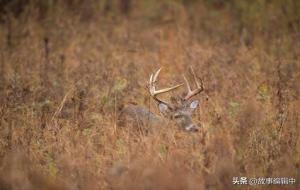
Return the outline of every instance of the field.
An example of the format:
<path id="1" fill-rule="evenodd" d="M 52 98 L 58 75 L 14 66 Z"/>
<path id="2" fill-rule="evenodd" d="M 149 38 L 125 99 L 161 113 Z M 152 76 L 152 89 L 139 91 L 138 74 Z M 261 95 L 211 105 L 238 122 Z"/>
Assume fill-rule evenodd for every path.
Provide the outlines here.
<path id="1" fill-rule="evenodd" d="M 295 178 L 297 183 L 286 185 L 257 185 L 255 189 L 299 189 L 300 138 L 300 0 L 275 1 L 255 0 L 251 1 L 193 0 L 144 0 L 111 0 L 64 1 L 48 0 L 42 1 L 2 0 L 0 7 L 0 190 L 62 189 L 66 190 L 123 189 L 153 190 L 160 189 L 254 189 L 249 185 L 233 185 L 233 177 Z M 191 65 L 197 74 L 202 77 L 205 90 L 197 97 L 201 105 L 193 119 L 201 125 L 199 133 L 188 133 L 179 129 L 171 122 L 153 134 L 135 133 L 119 127 L 117 122 L 118 116 L 123 107 L 134 104 L 149 108 L 153 112 L 159 114 L 156 104 L 149 95 L 148 82 L 150 74 L 162 67 L 159 85 L 168 86 L 182 82 L 183 73 L 187 74 Z M 185 89 L 181 88 L 163 98 L 183 94 Z"/>

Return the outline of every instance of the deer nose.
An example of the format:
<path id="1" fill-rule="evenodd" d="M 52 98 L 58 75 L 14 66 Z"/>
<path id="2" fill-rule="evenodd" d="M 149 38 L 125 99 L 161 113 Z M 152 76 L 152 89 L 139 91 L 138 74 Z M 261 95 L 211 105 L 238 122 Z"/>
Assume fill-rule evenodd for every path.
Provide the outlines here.
<path id="1" fill-rule="evenodd" d="M 190 125 L 185 128 L 185 130 L 191 132 L 195 132 L 199 131 L 197 128 L 197 126 L 193 124 Z"/>

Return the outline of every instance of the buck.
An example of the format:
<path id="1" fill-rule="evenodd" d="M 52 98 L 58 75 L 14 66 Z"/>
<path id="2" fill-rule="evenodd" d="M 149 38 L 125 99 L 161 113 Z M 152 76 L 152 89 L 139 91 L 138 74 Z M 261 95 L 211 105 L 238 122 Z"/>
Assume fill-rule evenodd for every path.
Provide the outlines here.
<path id="1" fill-rule="evenodd" d="M 187 92 L 185 96 L 179 98 L 179 100 L 173 97 L 170 99 L 174 100 L 170 103 L 159 98 L 158 95 L 166 93 L 174 90 L 178 88 L 184 84 L 179 84 L 172 87 L 161 89 L 160 90 L 156 89 L 156 85 L 157 81 L 161 68 L 150 76 L 149 83 L 149 91 L 152 98 L 157 102 L 159 110 L 162 116 L 157 115 L 148 110 L 147 108 L 135 105 L 131 105 L 126 107 L 121 111 L 119 119 L 120 123 L 120 126 L 128 125 L 141 127 L 146 126 L 161 126 L 165 124 L 169 120 L 175 121 L 178 127 L 186 131 L 194 132 L 198 131 L 198 127 L 193 121 L 192 117 L 193 113 L 199 104 L 199 100 L 191 100 L 191 98 L 201 93 L 204 89 L 202 80 L 198 81 L 192 67 L 190 71 L 193 76 L 197 89 L 192 90 L 190 84 L 185 76 L 183 76 L 185 83 L 187 87 Z"/>

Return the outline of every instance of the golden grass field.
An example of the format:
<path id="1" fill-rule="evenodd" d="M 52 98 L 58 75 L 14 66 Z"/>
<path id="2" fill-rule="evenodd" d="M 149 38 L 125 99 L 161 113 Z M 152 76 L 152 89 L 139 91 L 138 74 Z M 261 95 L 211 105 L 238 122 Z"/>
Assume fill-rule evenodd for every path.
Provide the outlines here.
<path id="1" fill-rule="evenodd" d="M 116 0 L 110 1 L 91 0 L 85 1 L 27 1 L 15 0 L 0 2 L 0 189 L 6 190 L 57 189 L 79 190 L 108 189 L 148 190 L 165 189 L 254 189 L 251 185 L 232 185 L 232 177 L 292 177 L 296 179 L 295 185 L 257 185 L 255 189 L 299 189 L 300 138 L 300 29 L 300 4 L 298 0 L 276 1 L 254 1 L 190 0 L 142 1 L 132 0 L 130 8 Z M 182 74 L 187 73 L 188 66 L 193 66 L 196 73 L 203 78 L 205 91 L 198 96 L 201 105 L 193 119 L 202 125 L 198 133 L 188 133 L 178 129 L 172 122 L 154 134 L 133 133 L 118 127 L 117 118 L 123 106 L 135 104 L 150 108 L 152 112 L 159 113 L 155 103 L 150 97 L 147 86 L 150 74 L 159 68 L 164 68 L 160 77 L 160 86 L 169 86 L 182 81 Z M 185 92 L 182 87 L 176 94 Z"/>

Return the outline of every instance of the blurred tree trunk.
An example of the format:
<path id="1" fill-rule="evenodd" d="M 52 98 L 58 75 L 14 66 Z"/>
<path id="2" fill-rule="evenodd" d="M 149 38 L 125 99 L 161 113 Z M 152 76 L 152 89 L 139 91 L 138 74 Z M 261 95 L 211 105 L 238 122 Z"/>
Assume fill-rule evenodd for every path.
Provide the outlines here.
<path id="1" fill-rule="evenodd" d="M 130 0 L 106 0 L 104 4 L 104 14 L 107 14 L 111 12 L 115 11 L 122 14 L 124 16 L 128 16 L 132 7 L 132 1 Z"/>
<path id="2" fill-rule="evenodd" d="M 128 16 L 129 12 L 130 14 L 131 4 L 131 0 L 120 0 L 120 8 L 121 12 L 123 15 Z"/>

